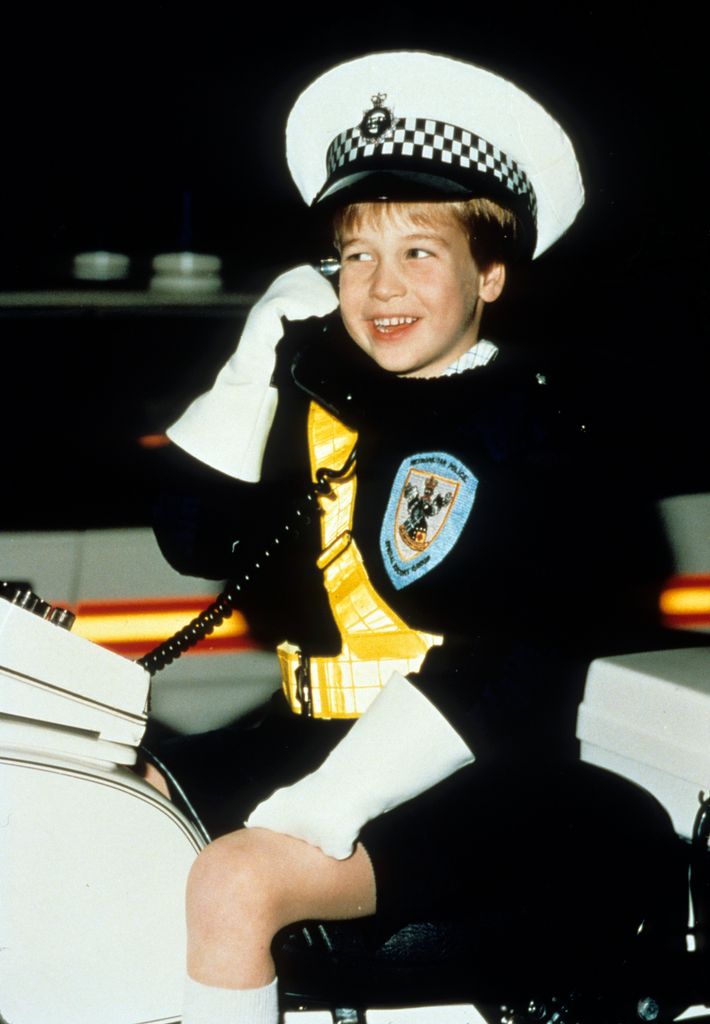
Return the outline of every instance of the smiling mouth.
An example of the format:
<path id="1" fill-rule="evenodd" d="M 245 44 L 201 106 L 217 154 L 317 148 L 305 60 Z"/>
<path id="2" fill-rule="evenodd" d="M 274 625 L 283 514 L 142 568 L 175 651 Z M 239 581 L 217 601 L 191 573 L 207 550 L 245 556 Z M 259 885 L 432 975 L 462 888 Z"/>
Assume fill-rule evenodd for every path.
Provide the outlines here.
<path id="1" fill-rule="evenodd" d="M 376 331 L 382 334 L 389 334 L 399 330 L 404 327 L 408 327 L 417 322 L 418 318 L 409 316 L 401 316 L 399 317 L 381 317 L 373 318 L 371 321 Z"/>

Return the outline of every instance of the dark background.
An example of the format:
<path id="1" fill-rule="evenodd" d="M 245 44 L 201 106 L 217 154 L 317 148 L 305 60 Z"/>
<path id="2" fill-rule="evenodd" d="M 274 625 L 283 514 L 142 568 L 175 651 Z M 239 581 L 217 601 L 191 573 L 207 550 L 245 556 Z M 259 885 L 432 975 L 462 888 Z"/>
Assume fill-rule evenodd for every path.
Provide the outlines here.
<path id="1" fill-rule="evenodd" d="M 225 13 L 226 6 L 147 4 L 139 11 L 126 4 L 63 5 L 52 13 L 30 6 L 6 20 L 2 37 L 4 280 L 24 274 L 40 276 L 78 250 L 103 246 L 138 258 L 180 247 L 229 255 L 238 267 L 289 260 L 300 253 L 299 226 L 306 221 L 283 158 L 283 126 L 294 97 L 314 76 L 337 62 L 375 49 L 416 48 L 447 52 L 499 71 L 533 93 L 560 119 L 575 139 L 589 192 L 586 212 L 559 259 L 562 265 L 581 255 L 594 272 L 597 302 L 612 300 L 607 276 L 634 273 L 642 264 L 658 275 L 670 267 L 668 302 L 687 298 L 688 281 L 680 282 L 677 271 L 707 255 L 709 218 L 705 199 L 707 95 L 704 31 L 687 4 L 646 6 L 633 16 L 622 6 L 489 3 L 486 8 L 394 3 L 367 5 L 341 3 L 333 6 L 301 5 L 282 16 L 269 4 Z M 183 224 L 184 193 L 191 194 L 192 229 Z"/>
<path id="2" fill-rule="evenodd" d="M 513 79 L 550 109 L 575 140 L 587 188 L 588 202 L 574 229 L 551 252 L 512 279 L 507 300 L 490 313 L 487 335 L 573 354 L 606 416 L 605 428 L 657 482 L 660 492 L 710 489 L 706 444 L 709 215 L 707 197 L 707 64 L 704 30 L 688 4 L 634 6 L 530 4 L 465 5 L 340 3 L 299 5 L 280 15 L 270 4 L 241 8 L 202 4 L 66 4 L 51 12 L 32 4 L 4 18 L 0 80 L 3 94 L 0 289 L 67 288 L 74 253 L 99 248 L 128 253 L 134 270 L 125 287 L 145 287 L 154 254 L 181 249 L 220 254 L 229 290 L 256 292 L 281 268 L 315 255 L 306 211 L 288 175 L 282 138 L 286 116 L 298 92 L 333 63 L 379 49 L 428 49 L 471 60 Z M 232 344 L 237 325 L 192 317 L 144 320 L 105 318 L 90 330 L 52 320 L 28 335 L 26 317 L 5 317 L 5 352 L 15 361 L 32 349 L 32 371 L 23 365 L 14 391 L 40 419 L 49 405 L 70 436 L 91 428 L 93 415 L 108 404 L 115 422 L 130 408 L 129 431 L 161 429 L 187 395 L 204 386 Z M 62 371 L 49 354 L 53 341 L 69 354 Z M 58 381 L 71 397 L 58 406 Z"/>

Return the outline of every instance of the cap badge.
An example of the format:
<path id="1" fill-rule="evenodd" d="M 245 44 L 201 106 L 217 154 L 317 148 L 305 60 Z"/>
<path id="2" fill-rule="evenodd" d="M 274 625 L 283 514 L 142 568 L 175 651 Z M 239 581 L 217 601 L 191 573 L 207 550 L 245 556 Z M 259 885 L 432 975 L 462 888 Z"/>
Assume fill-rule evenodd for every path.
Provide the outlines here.
<path id="1" fill-rule="evenodd" d="M 384 106 L 387 94 L 379 93 L 371 97 L 372 107 L 365 112 L 359 127 L 360 135 L 372 143 L 381 143 L 392 134 L 394 123 L 394 109 Z"/>

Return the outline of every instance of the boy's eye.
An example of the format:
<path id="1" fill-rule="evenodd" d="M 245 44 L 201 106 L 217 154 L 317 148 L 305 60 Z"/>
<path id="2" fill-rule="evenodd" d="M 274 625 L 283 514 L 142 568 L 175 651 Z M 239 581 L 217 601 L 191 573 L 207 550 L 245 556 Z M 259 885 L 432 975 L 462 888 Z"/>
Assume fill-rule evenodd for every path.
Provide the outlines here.
<path id="1" fill-rule="evenodd" d="M 408 257 L 415 259 L 423 259 L 429 257 L 433 255 L 430 251 L 420 248 L 412 248 L 407 252 Z"/>
<path id="2" fill-rule="evenodd" d="M 371 261 L 373 258 L 371 254 L 366 252 L 353 252 L 345 256 L 346 260 L 351 262 L 364 261 Z"/>

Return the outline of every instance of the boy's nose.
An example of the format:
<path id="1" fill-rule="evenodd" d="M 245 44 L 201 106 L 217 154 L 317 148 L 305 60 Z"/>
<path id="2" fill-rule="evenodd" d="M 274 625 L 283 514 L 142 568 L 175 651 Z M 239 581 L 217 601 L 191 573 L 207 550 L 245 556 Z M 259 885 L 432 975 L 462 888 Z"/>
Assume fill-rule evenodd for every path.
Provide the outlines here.
<path id="1" fill-rule="evenodd" d="M 375 298 L 384 301 L 404 295 L 407 289 L 405 279 L 396 266 L 382 259 L 378 264 L 373 273 L 370 284 L 371 295 Z"/>

